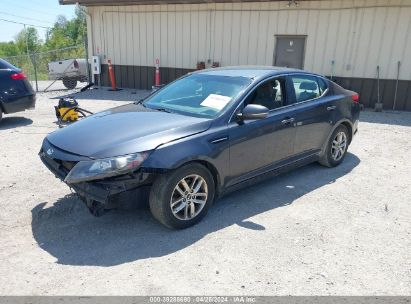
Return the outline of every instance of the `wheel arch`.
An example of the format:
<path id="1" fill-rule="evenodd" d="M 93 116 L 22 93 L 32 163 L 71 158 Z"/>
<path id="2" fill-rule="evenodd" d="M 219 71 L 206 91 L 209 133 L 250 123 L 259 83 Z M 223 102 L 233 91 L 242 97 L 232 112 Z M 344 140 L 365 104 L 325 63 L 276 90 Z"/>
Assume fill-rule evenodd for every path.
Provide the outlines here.
<path id="1" fill-rule="evenodd" d="M 341 125 L 343 125 L 348 129 L 349 133 L 349 144 L 351 143 L 353 136 L 353 126 L 350 120 L 346 119 L 341 119 L 341 120 L 335 123 L 329 134 L 326 139 L 326 140 L 323 144 L 320 155 L 321 154 L 322 156 L 326 149 L 331 136 L 335 130 L 337 128 Z"/>
<path id="2" fill-rule="evenodd" d="M 0 95 L 0 110 L 3 114 L 7 114 L 5 111 L 5 109 L 3 103 L 3 99 Z"/>
<path id="3" fill-rule="evenodd" d="M 197 159 L 187 160 L 180 163 L 174 168 L 172 169 L 177 169 L 189 164 L 196 163 L 200 164 L 207 168 L 210 172 L 213 178 L 213 180 L 215 185 L 216 197 L 221 191 L 221 178 L 219 173 L 216 167 L 211 162 L 206 159 L 200 158 L 201 159 Z"/>
<path id="4" fill-rule="evenodd" d="M 352 140 L 353 136 L 353 127 L 351 123 L 352 122 L 346 121 L 342 121 L 337 127 L 340 125 L 343 125 L 348 129 L 349 133 L 349 137 L 348 144 L 350 144 Z"/>

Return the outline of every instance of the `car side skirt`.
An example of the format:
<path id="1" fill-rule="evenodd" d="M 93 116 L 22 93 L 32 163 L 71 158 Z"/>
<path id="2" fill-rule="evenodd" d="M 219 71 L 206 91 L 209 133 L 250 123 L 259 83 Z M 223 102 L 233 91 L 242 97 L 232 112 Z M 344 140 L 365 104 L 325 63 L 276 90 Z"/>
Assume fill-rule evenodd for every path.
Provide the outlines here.
<path id="1" fill-rule="evenodd" d="M 232 185 L 223 189 L 220 194 L 220 197 L 237 190 L 242 189 L 261 182 L 273 177 L 280 175 L 280 174 L 288 172 L 292 170 L 309 164 L 318 161 L 320 157 L 319 152 L 315 152 L 297 159 L 293 161 L 290 161 L 281 165 L 277 166 L 272 169 L 260 174 Z"/>

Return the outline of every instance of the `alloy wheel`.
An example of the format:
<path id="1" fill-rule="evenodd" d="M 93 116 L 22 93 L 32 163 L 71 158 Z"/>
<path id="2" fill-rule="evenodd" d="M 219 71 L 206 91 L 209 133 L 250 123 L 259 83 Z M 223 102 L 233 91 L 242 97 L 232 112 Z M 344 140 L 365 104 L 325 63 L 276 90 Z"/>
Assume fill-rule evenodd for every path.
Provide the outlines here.
<path id="1" fill-rule="evenodd" d="M 178 182 L 173 191 L 171 196 L 170 203 L 170 207 L 173 214 L 177 219 L 182 220 L 190 220 L 196 217 L 201 211 L 204 207 L 207 201 L 208 193 L 208 189 L 207 184 L 204 178 L 197 174 L 193 174 L 185 177 Z"/>
<path id="2" fill-rule="evenodd" d="M 333 140 L 331 150 L 331 155 L 334 161 L 339 161 L 344 155 L 346 151 L 347 145 L 347 137 L 345 132 L 341 131 L 342 132 L 338 132 Z"/>

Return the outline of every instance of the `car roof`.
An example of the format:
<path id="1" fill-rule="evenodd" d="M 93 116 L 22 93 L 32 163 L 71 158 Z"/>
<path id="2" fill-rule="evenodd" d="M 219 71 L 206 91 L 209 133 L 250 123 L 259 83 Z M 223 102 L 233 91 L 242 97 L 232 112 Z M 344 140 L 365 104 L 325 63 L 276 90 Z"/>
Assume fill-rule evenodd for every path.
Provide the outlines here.
<path id="1" fill-rule="evenodd" d="M 306 73 L 313 74 L 306 71 L 291 68 L 270 66 L 230 66 L 224 67 L 201 70 L 192 73 L 198 74 L 235 77 L 237 76 L 246 77 L 255 80 L 286 73 Z"/>
<path id="2" fill-rule="evenodd" d="M 19 69 L 7 61 L 1 58 L 0 59 L 0 69 L 13 70 L 19 70 Z"/>

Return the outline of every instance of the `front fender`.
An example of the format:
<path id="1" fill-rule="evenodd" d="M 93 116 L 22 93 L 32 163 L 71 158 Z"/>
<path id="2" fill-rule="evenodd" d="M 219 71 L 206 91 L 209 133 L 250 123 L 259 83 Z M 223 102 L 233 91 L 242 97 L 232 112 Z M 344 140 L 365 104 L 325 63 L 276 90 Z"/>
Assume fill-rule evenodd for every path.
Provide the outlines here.
<path id="1" fill-rule="evenodd" d="M 217 143 L 212 143 L 213 139 L 219 136 L 215 130 L 198 134 L 162 145 L 153 151 L 143 165 L 144 168 L 154 169 L 158 172 L 176 169 L 189 162 L 198 161 L 207 163 L 214 167 L 218 175 L 217 179 L 219 183 L 218 187 L 221 187 L 225 177 L 229 174 L 229 145 L 228 136 L 226 141 L 222 141 Z"/>

